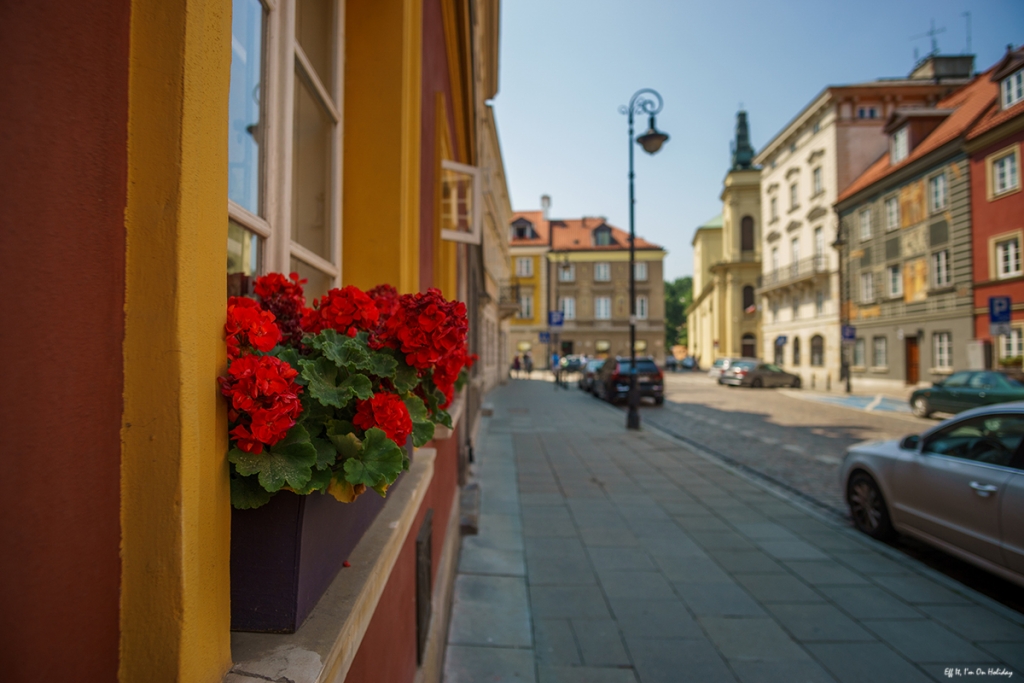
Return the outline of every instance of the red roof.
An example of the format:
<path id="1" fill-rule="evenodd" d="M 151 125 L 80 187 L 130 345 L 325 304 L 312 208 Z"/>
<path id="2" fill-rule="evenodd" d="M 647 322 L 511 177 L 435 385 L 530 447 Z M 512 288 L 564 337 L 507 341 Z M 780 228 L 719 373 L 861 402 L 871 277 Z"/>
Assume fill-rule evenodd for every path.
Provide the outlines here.
<path id="1" fill-rule="evenodd" d="M 979 120 L 997 102 L 999 88 L 997 83 L 993 83 L 990 77 L 992 69 L 976 77 L 962 88 L 937 103 L 934 109 L 954 111 L 911 151 L 908 156 L 895 165 L 890 163 L 890 154 L 886 152 L 847 188 L 840 195 L 836 201 L 841 202 L 948 143 L 966 135 Z"/>
<path id="2" fill-rule="evenodd" d="M 610 224 L 600 217 L 585 217 L 578 219 L 558 219 L 544 220 L 542 211 L 514 212 L 512 222 L 522 218 L 531 222 L 538 237 L 530 239 L 520 239 L 513 237 L 509 243 L 513 246 L 542 246 L 548 244 L 549 229 L 553 232 L 553 240 L 552 249 L 558 251 L 615 251 L 629 248 L 629 236 L 628 232 Z M 598 246 L 594 244 L 593 232 L 602 226 L 610 230 L 612 244 L 605 246 Z M 660 245 L 648 241 L 638 236 L 635 242 L 635 249 L 663 249 Z"/>
<path id="3" fill-rule="evenodd" d="M 972 140 L 1008 121 L 1024 114 L 1024 100 L 1007 109 L 1002 109 L 998 97 L 997 100 L 973 127 L 968 133 L 967 139 Z M 991 79 L 996 85 L 1004 78 L 1024 67 L 1024 45 L 1014 50 L 1009 49 L 1003 59 L 993 67 Z"/>

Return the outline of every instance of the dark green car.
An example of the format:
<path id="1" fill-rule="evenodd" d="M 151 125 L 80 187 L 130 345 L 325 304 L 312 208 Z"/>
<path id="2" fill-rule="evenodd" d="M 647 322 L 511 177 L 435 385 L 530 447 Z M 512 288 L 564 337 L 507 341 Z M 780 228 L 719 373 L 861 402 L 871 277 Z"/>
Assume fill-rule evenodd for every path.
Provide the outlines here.
<path id="1" fill-rule="evenodd" d="M 965 371 L 952 374 L 946 380 L 936 383 L 930 388 L 917 390 L 909 397 L 913 414 L 919 417 L 927 417 L 934 412 L 955 413 L 986 405 L 1024 400 L 1024 384 L 999 372 L 991 371 Z"/>

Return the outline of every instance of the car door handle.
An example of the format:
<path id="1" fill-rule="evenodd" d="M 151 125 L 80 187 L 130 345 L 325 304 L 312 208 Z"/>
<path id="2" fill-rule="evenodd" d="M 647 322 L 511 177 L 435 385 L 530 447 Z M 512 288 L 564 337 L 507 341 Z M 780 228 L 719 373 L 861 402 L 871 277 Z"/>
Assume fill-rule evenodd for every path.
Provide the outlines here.
<path id="1" fill-rule="evenodd" d="M 980 398 L 984 398 L 986 397 L 986 393 L 984 392 L 980 392 L 979 395 Z"/>
<path id="2" fill-rule="evenodd" d="M 969 485 L 973 489 L 982 497 L 987 497 L 998 490 L 998 487 L 994 485 L 990 485 L 982 484 L 973 480 Z"/>

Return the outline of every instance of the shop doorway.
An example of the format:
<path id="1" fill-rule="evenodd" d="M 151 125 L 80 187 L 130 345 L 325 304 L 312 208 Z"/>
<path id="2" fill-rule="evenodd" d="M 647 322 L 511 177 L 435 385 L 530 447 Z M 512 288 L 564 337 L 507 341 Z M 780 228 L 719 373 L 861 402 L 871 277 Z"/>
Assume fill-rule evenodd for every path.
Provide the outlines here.
<path id="1" fill-rule="evenodd" d="M 919 349 L 917 337 L 905 337 L 906 379 L 907 385 L 916 385 L 919 380 Z"/>
<path id="2" fill-rule="evenodd" d="M 743 357 L 752 358 L 756 358 L 757 356 L 756 339 L 754 335 L 750 334 L 745 334 L 742 338 L 742 346 L 741 353 Z"/>
<path id="3" fill-rule="evenodd" d="M 573 340 L 565 340 L 560 342 L 561 353 L 562 357 L 573 354 L 574 344 Z"/>

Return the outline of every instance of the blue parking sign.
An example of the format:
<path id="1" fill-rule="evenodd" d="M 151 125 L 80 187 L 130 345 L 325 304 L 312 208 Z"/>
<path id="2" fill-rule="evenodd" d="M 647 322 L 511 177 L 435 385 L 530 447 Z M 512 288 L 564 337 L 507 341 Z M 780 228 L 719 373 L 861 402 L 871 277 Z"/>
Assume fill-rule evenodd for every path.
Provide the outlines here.
<path id="1" fill-rule="evenodd" d="M 990 336 L 994 337 L 998 336 L 1011 334 L 1011 316 L 1012 302 L 1010 297 L 1007 296 L 989 297 Z"/>
<path id="2" fill-rule="evenodd" d="M 551 337 L 550 332 L 546 331 L 539 331 L 539 343 L 548 343 L 551 341 Z"/>
<path id="3" fill-rule="evenodd" d="M 549 327 L 562 327 L 564 318 L 562 311 L 550 311 L 548 314 L 548 323 Z"/>

